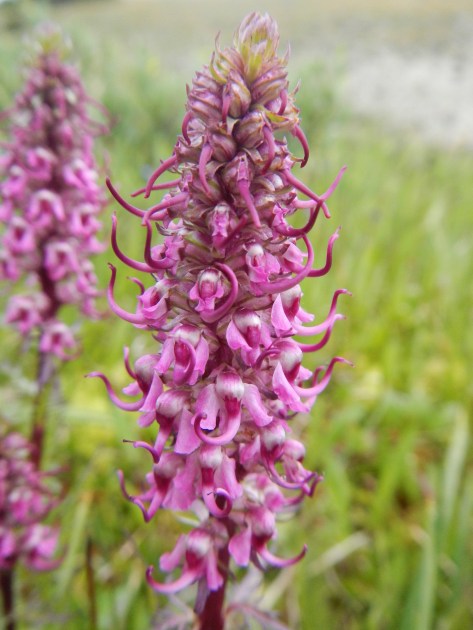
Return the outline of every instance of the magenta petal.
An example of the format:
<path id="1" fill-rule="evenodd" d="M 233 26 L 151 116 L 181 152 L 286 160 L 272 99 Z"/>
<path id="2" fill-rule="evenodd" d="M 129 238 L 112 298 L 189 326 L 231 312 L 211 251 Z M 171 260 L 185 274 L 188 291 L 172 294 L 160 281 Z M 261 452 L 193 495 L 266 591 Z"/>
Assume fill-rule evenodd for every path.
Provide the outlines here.
<path id="1" fill-rule="evenodd" d="M 203 374 L 206 368 L 207 362 L 209 358 L 209 347 L 208 343 L 202 335 L 195 349 L 196 360 L 195 365 L 195 369 L 199 374 Z"/>
<path id="2" fill-rule="evenodd" d="M 199 394 L 196 403 L 196 412 L 200 415 L 205 415 L 205 419 L 200 422 L 201 429 L 212 430 L 215 428 L 217 415 L 219 411 L 220 405 L 215 389 L 215 385 L 211 384 L 204 387 Z"/>
<path id="3" fill-rule="evenodd" d="M 278 362 L 273 374 L 272 384 L 274 392 L 278 395 L 279 399 L 293 411 L 308 412 L 308 407 L 301 402 L 299 397 L 285 375 L 280 362 Z"/>
<path id="4" fill-rule="evenodd" d="M 206 484 L 202 489 L 202 497 L 206 506 L 211 514 L 215 517 L 220 518 L 224 518 L 228 516 L 231 511 L 233 503 L 229 493 L 223 488 L 214 488 Z M 215 500 L 217 496 L 223 497 L 224 500 L 223 507 L 219 507 Z"/>
<path id="5" fill-rule="evenodd" d="M 168 572 L 175 570 L 179 565 L 182 561 L 184 557 L 186 549 L 186 535 L 180 535 L 173 550 L 162 555 L 159 562 L 160 569 L 163 571 Z"/>
<path id="6" fill-rule="evenodd" d="M 214 477 L 215 484 L 224 488 L 228 491 L 230 497 L 234 499 L 242 496 L 243 490 L 240 484 L 238 483 L 235 472 L 235 460 L 224 453 L 220 467 L 216 471 Z"/>
<path id="7" fill-rule="evenodd" d="M 193 424 L 194 416 L 186 409 L 184 409 L 181 415 L 176 441 L 174 447 L 174 452 L 180 454 L 188 455 L 197 449 L 202 444 L 195 432 Z"/>
<path id="8" fill-rule="evenodd" d="M 154 566 L 149 566 L 146 572 L 146 579 L 148 583 L 156 592 L 167 595 L 173 594 L 191 585 L 199 577 L 197 571 L 188 569 L 182 573 L 182 575 L 173 582 L 163 583 L 159 583 L 152 578 L 152 574 L 154 570 Z"/>
<path id="9" fill-rule="evenodd" d="M 229 552 L 238 566 L 248 566 L 250 559 L 252 533 L 250 527 L 245 527 L 243 530 L 232 537 L 229 543 Z"/>
<path id="10" fill-rule="evenodd" d="M 135 411 L 139 410 L 143 402 L 143 398 L 137 401 L 128 403 L 120 400 L 114 391 L 110 382 L 107 377 L 103 374 L 99 372 L 92 372 L 85 376 L 89 378 L 95 377 L 99 378 L 103 381 L 105 385 L 110 399 L 115 405 L 121 409 L 128 411 Z"/>
<path id="11" fill-rule="evenodd" d="M 241 333 L 236 326 L 232 319 L 227 327 L 226 334 L 227 343 L 232 350 L 244 349 L 250 352 L 251 348 Z"/>
<path id="12" fill-rule="evenodd" d="M 296 556 L 292 558 L 286 559 L 280 558 L 272 553 L 265 547 L 258 549 L 258 552 L 264 560 L 273 566 L 280 568 L 288 567 L 295 564 L 301 560 L 305 555 L 307 551 L 307 545 L 304 545 L 302 551 Z"/>
<path id="13" fill-rule="evenodd" d="M 171 364 L 174 359 L 174 339 L 169 338 L 164 342 L 159 360 L 156 365 L 156 369 L 157 369 L 159 373 L 164 374 L 169 368 Z"/>
<path id="14" fill-rule="evenodd" d="M 335 364 L 338 362 L 347 364 L 352 366 L 351 362 L 341 357 L 334 357 L 330 362 L 323 376 L 319 382 L 312 387 L 308 388 L 302 388 L 295 385 L 295 390 L 300 396 L 305 397 L 310 397 L 319 395 L 325 388 L 328 384 Z"/>
<path id="15" fill-rule="evenodd" d="M 275 300 L 272 307 L 271 314 L 271 322 L 275 329 L 278 335 L 286 334 L 290 333 L 292 329 L 292 325 L 285 312 L 283 306 L 282 301 L 280 293 Z"/>
<path id="16" fill-rule="evenodd" d="M 149 391 L 146 395 L 145 399 L 140 411 L 145 412 L 154 412 L 156 407 L 156 402 L 158 398 L 163 392 L 163 384 L 158 374 L 154 373 Z"/>
<path id="17" fill-rule="evenodd" d="M 206 568 L 206 576 L 207 584 L 208 588 L 212 591 L 216 591 L 222 586 L 224 582 L 223 578 L 219 572 L 217 566 L 217 559 L 215 551 L 211 549 L 207 557 Z"/>
<path id="18" fill-rule="evenodd" d="M 265 426 L 272 422 L 273 418 L 267 412 L 258 389 L 256 385 L 249 384 L 245 384 L 245 388 L 243 398 L 243 402 L 253 419 L 256 425 L 260 427 Z"/>
<path id="19" fill-rule="evenodd" d="M 239 429 L 241 418 L 239 412 L 237 415 L 229 417 L 227 421 L 227 425 L 224 431 L 219 436 L 211 436 L 204 433 L 200 424 L 196 418 L 194 428 L 199 438 L 207 444 L 214 445 L 225 445 L 232 441 Z"/>

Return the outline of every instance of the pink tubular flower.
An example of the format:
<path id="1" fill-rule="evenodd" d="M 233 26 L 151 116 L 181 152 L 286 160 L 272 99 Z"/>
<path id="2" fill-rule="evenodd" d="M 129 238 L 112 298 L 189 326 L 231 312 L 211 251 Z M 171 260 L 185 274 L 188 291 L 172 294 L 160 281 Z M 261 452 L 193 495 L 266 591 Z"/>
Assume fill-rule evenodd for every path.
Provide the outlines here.
<path id="1" fill-rule="evenodd" d="M 307 412 L 327 385 L 336 362 L 347 362 L 339 357 L 312 372 L 302 366 L 304 354 L 324 347 L 340 314 L 336 313 L 337 299 L 345 290 L 336 291 L 326 319 L 316 324 L 301 307 L 301 280 L 326 274 L 332 264 L 332 250 L 338 231 L 328 241 L 325 267 L 313 269 L 314 251 L 307 235 L 320 213 L 329 218 L 326 202 L 338 183 L 340 174 L 325 194 L 317 195 L 291 173 L 295 164 L 305 165 L 310 153 L 286 76 L 286 60 L 277 57 L 278 36 L 276 24 L 268 15 L 251 14 L 241 23 L 232 48 L 217 49 L 209 66 L 197 74 L 188 93 L 187 112 L 172 156 L 161 164 L 135 196 L 151 197 L 155 191 L 168 190 L 163 198 L 142 209 L 123 199 L 110 182 L 109 189 L 123 208 L 141 220 L 145 228 L 144 262 L 133 260 L 120 250 L 117 240 L 117 219 L 113 219 L 112 245 L 117 256 L 133 269 L 150 274 L 142 285 L 135 314 L 124 311 L 114 300 L 115 267 L 110 281 L 109 298 L 112 310 L 138 328 L 149 330 L 158 344 L 154 350 L 126 368 L 133 381 L 123 392 L 140 397 L 134 402 L 121 402 L 103 375 L 111 397 L 120 407 L 141 412 L 140 425 L 155 425 L 158 434 L 153 444 L 135 441 L 134 446 L 148 451 L 153 460 L 153 472 L 147 478 L 149 489 L 134 498 L 123 490 L 127 498 L 139 506 L 148 522 L 160 507 L 177 510 L 195 509 L 202 519 L 198 527 L 178 540 L 175 550 L 161 558 L 160 568 L 167 573 L 182 567 L 180 576 L 168 582 L 155 581 L 152 566 L 147 573 L 148 582 L 159 593 L 173 593 L 195 582 L 199 584 L 196 608 L 202 628 L 222 628 L 222 604 L 230 557 L 240 566 L 286 566 L 302 558 L 305 548 L 293 559 L 280 559 L 270 550 L 277 535 L 276 515 L 294 511 L 305 496 L 311 496 L 322 477 L 303 468 L 305 448 L 291 436 L 290 421 L 296 412 Z M 301 207 L 310 210 L 306 227 L 295 229 L 286 220 Z M 293 157 L 283 136 L 275 132 L 291 133 L 301 142 L 303 158 Z M 164 237 L 162 244 L 152 247 L 152 222 Z M 296 335 L 323 337 L 305 345 L 291 338 Z M 173 173 L 171 182 L 157 183 L 165 172 Z"/>
<path id="2" fill-rule="evenodd" d="M 10 121 L 10 139 L 0 157 L 0 221 L 5 226 L 0 241 L 0 277 L 11 282 L 24 281 L 30 292 L 14 296 L 8 305 L 6 321 L 17 327 L 22 334 L 28 334 L 34 329 L 39 330 L 41 351 L 55 355 L 64 360 L 73 356 L 77 345 L 72 332 L 58 317 L 61 306 L 68 304 L 76 305 L 88 318 L 98 316 L 93 302 L 97 295 L 96 278 L 91 267 L 90 256 L 103 249 L 96 236 L 101 225 L 97 218 L 104 206 L 104 195 L 97 183 L 96 165 L 92 152 L 93 137 L 106 132 L 105 127 L 92 121 L 87 110 L 92 102 L 85 92 L 77 70 L 63 61 L 64 45 L 58 42 L 58 33 L 49 29 L 39 36 L 40 52 L 30 65 L 23 90 L 18 94 L 12 108 L 6 112 Z"/>
<path id="3" fill-rule="evenodd" d="M 32 460 L 33 445 L 17 433 L 9 433 L 0 437 L 0 570 L 5 571 L 11 570 L 19 560 L 24 563 L 27 568 L 40 571 L 54 569 L 61 561 L 53 557 L 56 549 L 58 533 L 58 529 L 41 523 L 60 500 L 46 482 L 48 477 L 53 477 L 54 473 L 40 472 Z"/>

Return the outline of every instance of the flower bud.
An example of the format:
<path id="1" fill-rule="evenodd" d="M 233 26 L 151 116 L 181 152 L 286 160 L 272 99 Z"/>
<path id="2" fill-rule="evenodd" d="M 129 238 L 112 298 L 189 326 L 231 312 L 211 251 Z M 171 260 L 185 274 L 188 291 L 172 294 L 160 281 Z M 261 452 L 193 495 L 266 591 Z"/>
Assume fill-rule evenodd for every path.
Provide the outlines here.
<path id="1" fill-rule="evenodd" d="M 236 123 L 234 130 L 234 136 L 238 143 L 248 149 L 259 146 L 264 140 L 263 130 L 265 123 L 264 115 L 258 111 L 251 111 L 246 116 Z"/>
<path id="2" fill-rule="evenodd" d="M 231 117 L 236 119 L 246 114 L 251 103 L 251 94 L 243 78 L 240 73 L 232 69 L 229 73 L 227 79 L 223 92 L 223 101 L 228 103 L 228 112 Z"/>
<path id="3" fill-rule="evenodd" d="M 245 78 L 251 83 L 261 71 L 261 69 L 267 63 L 274 59 L 279 43 L 279 35 L 276 22 L 267 14 L 261 15 L 257 13 L 252 13 L 245 18 L 239 28 L 235 36 L 234 45 L 240 53 L 244 62 L 245 72 Z"/>
<path id="4" fill-rule="evenodd" d="M 232 159 L 236 153 L 237 147 L 235 141 L 231 135 L 229 135 L 225 128 L 220 127 L 209 134 L 209 142 L 212 148 L 212 158 L 220 162 L 226 162 Z"/>
<path id="5" fill-rule="evenodd" d="M 259 346 L 261 337 L 261 320 L 256 312 L 245 309 L 241 309 L 235 313 L 233 319 L 238 329 L 244 337 L 250 347 L 255 348 Z"/>

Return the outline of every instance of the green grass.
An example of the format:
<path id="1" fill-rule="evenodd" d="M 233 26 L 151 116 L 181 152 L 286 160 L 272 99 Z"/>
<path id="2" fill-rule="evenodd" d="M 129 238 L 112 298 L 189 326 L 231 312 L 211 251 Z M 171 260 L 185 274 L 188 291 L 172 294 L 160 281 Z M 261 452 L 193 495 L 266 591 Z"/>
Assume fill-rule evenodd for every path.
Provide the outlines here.
<path id="1" fill-rule="evenodd" d="M 300 177 L 320 192 L 325 189 L 343 164 L 349 168 L 331 202 L 332 220 L 317 225 L 313 241 L 321 262 L 327 236 L 342 224 L 341 239 L 336 243 L 334 268 L 327 277 L 304 284 L 304 307 L 322 319 L 334 289 L 344 286 L 354 294 L 339 301 L 348 320 L 338 323 L 320 363 L 339 353 L 355 362 L 355 369 L 340 367 L 310 417 L 297 421 L 307 446 L 307 465 L 324 473 L 325 481 L 295 519 L 282 527 L 279 552 L 288 555 L 307 541 L 310 552 L 300 565 L 280 574 L 271 571 L 263 601 L 278 608 L 291 629 L 462 630 L 471 625 L 473 593 L 472 542 L 473 479 L 469 421 L 472 399 L 470 371 L 473 341 L 471 322 L 471 224 L 473 155 L 426 147 L 410 137 L 353 117 L 338 101 L 333 75 L 323 64 L 297 67 L 303 79 L 298 101 L 314 155 Z M 172 515 L 163 513 L 151 524 L 143 525 L 139 511 L 121 499 L 114 470 L 123 467 L 130 484 L 139 485 L 150 461 L 120 440 L 141 436 L 131 414 L 120 413 L 109 404 L 100 383 L 83 380 L 83 374 L 95 369 L 107 372 L 118 386 L 127 383 L 121 363 L 121 347 L 128 344 L 138 352 L 150 339 L 112 318 L 83 326 L 84 352 L 79 360 L 66 366 L 61 377 L 66 405 L 54 410 L 48 442 L 48 462 L 68 464 L 69 495 L 55 515 L 62 525 L 63 566 L 55 573 L 36 575 L 20 572 L 18 583 L 20 628 L 89 628 L 89 605 L 85 567 L 87 539 L 91 541 L 100 629 L 139 630 L 149 627 L 158 606 L 165 604 L 143 582 L 145 568 L 173 544 L 178 528 Z M 100 145 L 109 152 L 112 177 L 125 193 L 140 185 L 148 168 L 170 154 L 184 109 L 183 70 L 174 73 L 161 59 L 159 42 L 126 48 L 102 24 L 85 29 L 80 21 L 71 28 L 87 86 L 119 120 L 112 135 Z M 1 388 L 7 415 L 19 425 L 27 423 L 29 362 L 25 359 L 13 382 L 2 374 Z M 5 36 L 0 45 L 2 59 L 16 60 L 0 66 L 0 105 L 6 105 L 19 85 L 19 38 Z M 133 219 L 120 218 L 121 239 L 127 252 L 139 255 L 143 235 Z M 7 371 L 16 366 L 17 340 L 6 330 L 2 333 L 3 363 Z M 132 308 L 134 291 L 121 267 L 119 300 Z M 96 262 L 103 287 L 109 277 L 105 262 L 114 258 L 109 251 Z M 194 68 L 206 60 L 196 51 Z M 70 24 L 75 13 L 59 13 Z"/>

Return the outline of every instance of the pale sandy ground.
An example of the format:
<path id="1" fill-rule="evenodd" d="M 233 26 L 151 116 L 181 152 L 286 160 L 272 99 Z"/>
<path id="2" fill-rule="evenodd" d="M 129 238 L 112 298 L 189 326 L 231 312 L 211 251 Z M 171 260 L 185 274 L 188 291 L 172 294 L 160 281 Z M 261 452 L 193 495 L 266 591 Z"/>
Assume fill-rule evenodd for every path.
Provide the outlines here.
<path id="1" fill-rule="evenodd" d="M 83 4 L 77 18 L 93 23 L 95 28 L 111 31 L 121 38 L 125 46 L 148 45 L 158 52 L 161 59 L 177 73 L 183 73 L 188 81 L 194 69 L 209 58 L 215 34 L 220 30 L 222 43 L 230 42 L 234 29 L 244 15 L 252 10 L 269 11 L 279 22 L 282 42 L 291 42 L 293 68 L 311 61 L 321 61 L 333 70 L 333 79 L 340 87 L 341 96 L 356 112 L 380 119 L 388 126 L 410 130 L 428 141 L 450 147 L 473 149 L 473 0 L 237 0 L 110 0 L 106 2 L 88 2 Z"/>

